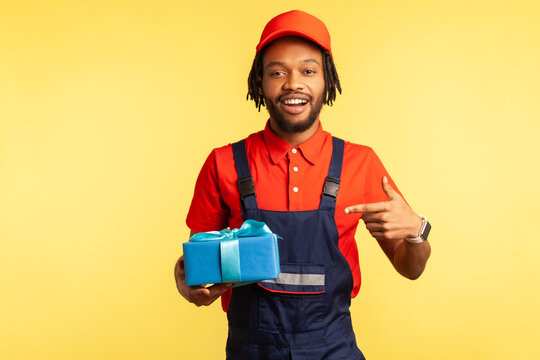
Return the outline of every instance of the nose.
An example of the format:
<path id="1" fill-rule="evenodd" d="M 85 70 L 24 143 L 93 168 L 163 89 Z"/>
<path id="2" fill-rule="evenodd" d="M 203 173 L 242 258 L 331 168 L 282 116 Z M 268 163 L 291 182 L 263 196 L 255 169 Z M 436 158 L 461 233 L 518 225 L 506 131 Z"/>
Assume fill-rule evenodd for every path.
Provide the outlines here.
<path id="1" fill-rule="evenodd" d="M 296 72 L 291 72 L 287 78 L 287 79 L 283 86 L 284 90 L 294 91 L 298 91 L 303 89 L 304 86 L 301 80 L 300 74 Z"/>

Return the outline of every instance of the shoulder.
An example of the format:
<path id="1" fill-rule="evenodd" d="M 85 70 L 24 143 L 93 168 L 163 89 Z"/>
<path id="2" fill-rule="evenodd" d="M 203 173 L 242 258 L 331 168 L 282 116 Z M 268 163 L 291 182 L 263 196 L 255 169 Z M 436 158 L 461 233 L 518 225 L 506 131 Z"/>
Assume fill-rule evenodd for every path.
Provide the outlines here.
<path id="1" fill-rule="evenodd" d="M 375 152 L 370 146 L 353 143 L 349 141 L 345 141 L 344 156 L 344 163 L 353 163 L 360 164 L 373 161 L 378 159 L 378 158 Z"/>
<path id="2" fill-rule="evenodd" d="M 347 141 L 345 144 L 342 173 L 344 178 L 355 179 L 356 181 L 360 179 L 367 179 L 374 176 L 378 178 L 380 174 L 385 174 L 386 171 L 382 162 L 374 150 L 370 146 L 357 144 Z"/>
<path id="3" fill-rule="evenodd" d="M 251 134 L 246 138 L 234 141 L 233 142 L 223 146 L 215 148 L 212 151 L 211 156 L 213 156 L 218 160 L 223 160 L 232 159 L 233 155 L 232 144 L 244 140 L 249 153 L 250 147 L 258 146 L 263 140 L 262 131 Z"/>
<path id="4" fill-rule="evenodd" d="M 215 176 L 221 180 L 236 181 L 236 172 L 233 153 L 232 143 L 215 148 L 214 148 L 209 155 L 206 161 L 206 166 L 212 167 L 215 173 Z M 245 141 L 248 157 L 259 148 L 261 143 L 263 143 L 262 135 L 262 131 L 254 133 L 243 139 Z"/>

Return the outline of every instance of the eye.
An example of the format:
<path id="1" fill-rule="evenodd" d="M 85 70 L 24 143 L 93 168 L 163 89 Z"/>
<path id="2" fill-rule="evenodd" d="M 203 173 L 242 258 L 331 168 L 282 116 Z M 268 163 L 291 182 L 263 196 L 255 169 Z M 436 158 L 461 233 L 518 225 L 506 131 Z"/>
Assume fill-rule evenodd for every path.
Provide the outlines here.
<path id="1" fill-rule="evenodd" d="M 275 71 L 270 74 L 270 75 L 274 77 L 279 76 L 285 75 L 284 74 L 284 72 L 282 71 Z"/>
<path id="2" fill-rule="evenodd" d="M 315 70 L 310 69 L 306 69 L 308 70 L 305 70 L 305 73 L 309 75 L 315 74 Z"/>

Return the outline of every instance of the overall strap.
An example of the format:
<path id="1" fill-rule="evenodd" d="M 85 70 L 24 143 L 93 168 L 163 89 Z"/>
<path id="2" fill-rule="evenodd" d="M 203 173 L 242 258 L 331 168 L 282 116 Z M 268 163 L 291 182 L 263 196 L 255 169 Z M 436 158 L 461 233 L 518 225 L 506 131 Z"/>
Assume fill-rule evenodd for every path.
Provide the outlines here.
<path id="1" fill-rule="evenodd" d="M 327 208 L 335 209 L 336 199 L 339 191 L 344 149 L 344 140 L 334 137 L 333 138 L 333 148 L 331 160 L 327 177 L 324 186 L 319 209 Z"/>
<path id="2" fill-rule="evenodd" d="M 244 140 L 240 141 L 232 144 L 233 153 L 236 171 L 238 176 L 238 187 L 240 195 L 241 206 L 243 219 L 246 220 L 246 209 L 258 209 L 256 198 L 255 189 L 250 169 Z"/>

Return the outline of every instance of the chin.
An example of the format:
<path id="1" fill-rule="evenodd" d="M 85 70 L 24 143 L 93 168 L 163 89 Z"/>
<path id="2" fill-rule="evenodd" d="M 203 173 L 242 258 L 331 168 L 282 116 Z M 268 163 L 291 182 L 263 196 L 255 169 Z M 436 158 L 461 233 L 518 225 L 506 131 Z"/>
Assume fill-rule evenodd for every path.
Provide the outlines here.
<path id="1" fill-rule="evenodd" d="M 291 121 L 278 117 L 274 117 L 274 119 L 281 130 L 288 133 L 298 133 L 303 132 L 311 128 L 315 122 L 316 122 L 317 118 L 306 118 L 301 120 Z"/>
<path id="2" fill-rule="evenodd" d="M 322 102 L 316 103 L 317 106 L 311 107 L 307 115 L 300 119 L 298 119 L 294 115 L 292 119 L 290 114 L 285 114 L 277 109 L 277 107 L 271 102 L 266 102 L 269 114 L 275 122 L 281 131 L 288 133 L 300 133 L 305 131 L 311 128 L 318 118 L 322 107 Z"/>

